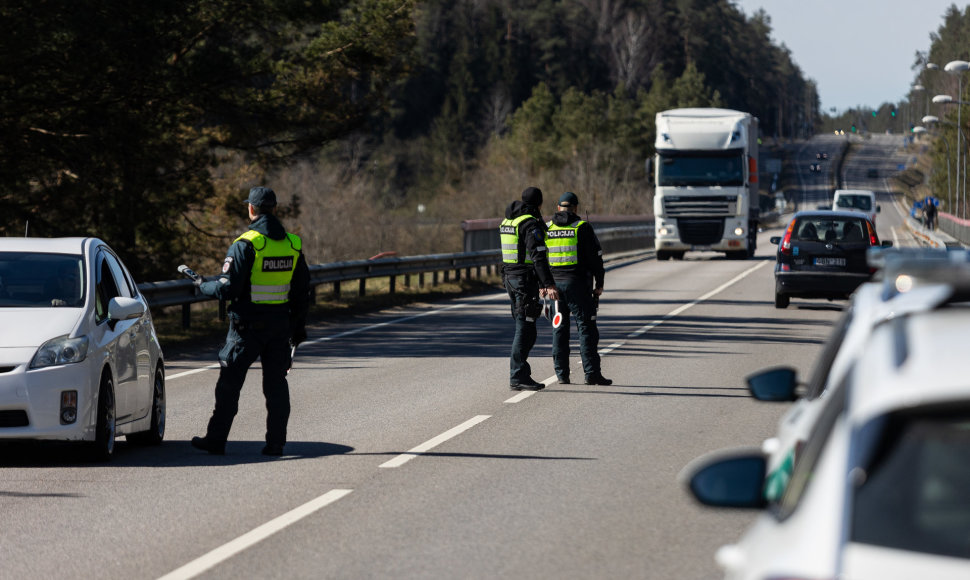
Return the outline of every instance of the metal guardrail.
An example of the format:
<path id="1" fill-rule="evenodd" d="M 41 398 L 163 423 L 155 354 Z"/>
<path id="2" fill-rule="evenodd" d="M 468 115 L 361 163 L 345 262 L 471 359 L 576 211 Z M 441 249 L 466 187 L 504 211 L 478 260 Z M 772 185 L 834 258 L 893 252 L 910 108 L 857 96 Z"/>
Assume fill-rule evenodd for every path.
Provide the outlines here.
<path id="1" fill-rule="evenodd" d="M 448 281 L 450 272 L 454 271 L 454 279 L 459 281 L 463 269 L 470 278 L 472 269 L 477 269 L 480 278 L 480 268 L 497 268 L 502 264 L 501 251 L 497 249 L 472 252 L 404 257 L 391 257 L 313 265 L 309 267 L 311 288 L 315 294 L 317 286 L 333 284 L 333 295 L 340 297 L 342 282 L 359 280 L 358 295 L 364 295 L 366 280 L 372 278 L 390 278 L 390 292 L 396 292 L 396 276 L 405 276 L 405 285 L 409 285 L 409 276 L 415 274 L 419 276 L 418 284 L 423 287 L 425 274 L 432 274 L 432 284 L 438 284 L 438 274 L 444 273 L 444 281 Z M 181 279 L 138 284 L 139 290 L 146 298 L 151 307 L 162 308 L 182 305 L 182 325 L 187 328 L 190 324 L 190 308 L 192 304 L 217 300 L 211 297 L 199 294 L 193 282 L 187 279 Z M 605 229 L 597 233 L 605 254 L 619 254 L 649 247 L 653 249 L 653 225 L 649 224 Z M 220 303 L 220 316 L 224 316 L 224 304 Z M 216 277 L 206 277 L 210 281 Z"/>

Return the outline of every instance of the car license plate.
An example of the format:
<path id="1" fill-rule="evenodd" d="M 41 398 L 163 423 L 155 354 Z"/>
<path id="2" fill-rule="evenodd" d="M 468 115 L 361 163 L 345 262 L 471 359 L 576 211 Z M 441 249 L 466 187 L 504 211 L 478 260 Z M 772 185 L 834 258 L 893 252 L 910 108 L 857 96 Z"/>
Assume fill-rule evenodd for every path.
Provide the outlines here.
<path id="1" fill-rule="evenodd" d="M 837 257 L 815 257 L 815 266 L 845 266 L 845 258 Z"/>

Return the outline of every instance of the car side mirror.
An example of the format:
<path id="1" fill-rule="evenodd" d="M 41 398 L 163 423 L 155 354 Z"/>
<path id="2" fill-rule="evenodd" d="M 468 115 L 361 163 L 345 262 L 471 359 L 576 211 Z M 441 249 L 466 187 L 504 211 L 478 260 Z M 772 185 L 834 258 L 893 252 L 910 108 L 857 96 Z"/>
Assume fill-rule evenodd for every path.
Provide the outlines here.
<path id="1" fill-rule="evenodd" d="M 750 375 L 745 379 L 749 390 L 754 398 L 760 401 L 777 402 L 788 402 L 796 400 L 798 383 L 796 369 L 789 367 L 778 367 L 769 369 Z"/>
<path id="2" fill-rule="evenodd" d="M 108 307 L 108 320 L 114 323 L 119 321 L 137 318 L 141 316 L 145 313 L 146 309 L 145 305 L 137 299 L 124 297 L 114 297 L 109 300 Z"/>
<path id="3" fill-rule="evenodd" d="M 888 248 L 893 246 L 893 241 L 889 240 L 885 241 L 881 241 L 881 247 Z"/>
<path id="4" fill-rule="evenodd" d="M 767 461 L 761 450 L 749 448 L 718 452 L 699 458 L 682 470 L 681 479 L 686 482 L 689 491 L 697 501 L 705 505 L 717 507 L 756 509 L 764 508 L 767 504 L 763 491 L 767 467 Z"/>
<path id="5" fill-rule="evenodd" d="M 781 236 L 771 236 L 769 240 L 770 243 L 775 245 L 779 244 L 781 240 Z"/>

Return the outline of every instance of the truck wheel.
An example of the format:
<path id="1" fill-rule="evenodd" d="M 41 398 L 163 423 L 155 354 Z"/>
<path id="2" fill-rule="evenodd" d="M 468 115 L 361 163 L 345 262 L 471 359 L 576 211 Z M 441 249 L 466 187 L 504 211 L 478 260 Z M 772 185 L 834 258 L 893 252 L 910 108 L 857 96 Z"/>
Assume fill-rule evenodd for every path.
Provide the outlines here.
<path id="1" fill-rule="evenodd" d="M 685 253 L 684 251 L 680 251 L 678 252 L 673 252 L 672 255 L 673 259 L 678 260 L 683 260 L 684 258 Z"/>
<path id="2" fill-rule="evenodd" d="M 732 251 L 726 253 L 726 257 L 730 260 L 744 260 L 748 258 L 748 250 L 741 250 L 739 251 Z"/>
<path id="3" fill-rule="evenodd" d="M 671 253 L 668 251 L 663 251 L 659 250 L 656 252 L 656 256 L 657 260 L 669 260 L 671 257 Z"/>

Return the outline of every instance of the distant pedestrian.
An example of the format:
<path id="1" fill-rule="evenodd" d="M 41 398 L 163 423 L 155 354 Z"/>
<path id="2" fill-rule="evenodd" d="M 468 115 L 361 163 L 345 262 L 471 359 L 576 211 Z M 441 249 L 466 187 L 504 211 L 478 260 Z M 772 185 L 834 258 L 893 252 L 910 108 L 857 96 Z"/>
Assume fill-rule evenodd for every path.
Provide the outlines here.
<path id="1" fill-rule="evenodd" d="M 613 382 L 601 374 L 601 361 L 598 351 L 599 334 L 596 322 L 598 301 L 604 290 L 605 271 L 600 244 L 591 225 L 576 214 L 579 204 L 578 195 L 566 191 L 559 199 L 557 211 L 548 225 L 547 238 L 550 263 L 560 297 L 559 310 L 563 317 L 560 325 L 553 330 L 553 361 L 560 384 L 570 384 L 569 347 L 569 318 L 571 313 L 575 317 L 586 384 L 591 385 L 609 385 Z"/>
<path id="2" fill-rule="evenodd" d="M 219 354 L 220 372 L 215 389 L 215 407 L 204 437 L 193 437 L 192 446 L 213 454 L 223 455 L 233 420 L 238 410 L 238 400 L 248 369 L 259 357 L 262 368 L 262 387 L 267 409 L 264 455 L 278 456 L 283 454 L 290 410 L 287 371 L 291 364 L 291 348 L 306 339 L 305 323 L 309 301 L 309 271 L 298 236 L 287 232 L 275 215 L 277 200 L 274 191 L 263 186 L 251 189 L 247 202 L 250 226 L 229 248 L 218 280 L 200 283 L 202 294 L 228 301 L 229 328 L 225 344 Z"/>
<path id="3" fill-rule="evenodd" d="M 500 226 L 500 233 L 503 261 L 503 282 L 511 300 L 511 310 L 515 323 L 510 359 L 510 389 L 515 390 L 542 390 L 545 385 L 532 379 L 528 356 L 537 339 L 536 322 L 542 311 L 540 296 L 555 300 L 559 297 L 549 265 L 545 240 L 545 227 L 541 217 L 542 193 L 538 187 L 528 187 L 522 192 L 521 201 L 513 201 L 506 209 L 505 217 Z"/>
<path id="4" fill-rule="evenodd" d="M 935 230 L 937 217 L 937 207 L 933 199 L 927 198 L 924 208 L 925 224 L 929 230 Z"/>

